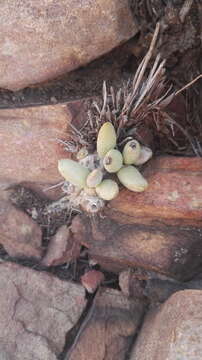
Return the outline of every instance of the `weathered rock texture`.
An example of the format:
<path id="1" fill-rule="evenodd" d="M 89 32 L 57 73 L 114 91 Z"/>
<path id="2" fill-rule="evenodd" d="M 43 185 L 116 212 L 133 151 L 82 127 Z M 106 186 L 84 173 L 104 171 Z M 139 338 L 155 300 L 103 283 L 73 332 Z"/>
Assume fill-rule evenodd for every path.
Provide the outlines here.
<path id="1" fill-rule="evenodd" d="M 51 238 L 49 242 L 47 251 L 42 261 L 42 264 L 46 266 L 54 266 L 66 263 L 68 263 L 74 260 L 79 257 L 80 253 L 80 248 L 81 248 L 80 244 L 76 241 L 75 240 L 66 225 L 62 225 L 57 231 L 55 235 Z"/>
<path id="2" fill-rule="evenodd" d="M 39 225 L 34 222 L 27 214 L 16 208 L 9 202 L 5 200 L 0 199 L 0 242 L 9 255 L 13 257 L 31 257 L 35 258 L 40 259 L 42 254 L 42 233 Z"/>
<path id="3" fill-rule="evenodd" d="M 89 293 L 94 293 L 95 291 L 98 287 L 104 280 L 104 278 L 105 278 L 103 273 L 99 271 L 95 270 L 91 270 L 82 275 L 81 279 L 81 283 Z"/>
<path id="4" fill-rule="evenodd" d="M 62 179 L 57 169 L 57 160 L 63 157 L 67 157 L 68 153 L 64 149 L 64 147 L 59 144 L 56 139 L 65 139 L 69 121 L 71 121 L 71 115 L 66 105 L 54 105 L 52 106 L 46 106 L 29 108 L 2 110 L 0 112 L 0 183 L 4 184 L 5 186 L 9 184 L 24 183 L 36 190 L 41 191 L 49 186 L 61 181 Z M 51 196 L 53 189 L 46 193 Z"/>
<path id="5" fill-rule="evenodd" d="M 177 360 L 181 359 L 192 360 L 201 360 L 202 348 L 202 324 L 202 290 L 184 290 L 176 293 L 169 298 L 159 309 L 150 311 L 146 316 L 140 333 L 135 344 L 129 360 L 160 360 L 164 359 L 169 360 Z"/>
<path id="6" fill-rule="evenodd" d="M 131 37 L 137 32 L 137 28 L 134 23 L 127 0 L 81 0 L 77 1 L 69 0 L 63 0 L 59 2 L 54 0 L 46 0 L 42 2 L 39 0 L 32 0 L 26 1 L 20 0 L 4 0 L 1 2 L 0 27 L 0 46 L 1 50 L 0 59 L 0 87 L 7 88 L 13 90 L 19 89 L 29 85 L 48 80 L 87 63 L 117 46 Z"/>
<path id="7" fill-rule="evenodd" d="M 9 263 L 0 264 L 0 306 L 1 310 L 0 317 L 0 359 L 19 360 L 35 359 L 42 360 L 56 360 L 59 353 L 62 352 L 65 342 L 66 334 L 75 324 L 80 316 L 85 306 L 85 294 L 84 290 L 81 286 L 67 282 L 62 281 L 44 272 L 39 273 L 31 269 L 25 268 L 15 264 Z"/>
<path id="8" fill-rule="evenodd" d="M 110 289 L 102 290 L 101 294 L 96 295 L 95 301 L 87 319 L 83 325 L 65 359 L 66 360 L 113 360 L 117 359 L 121 360 L 125 359 L 129 347 L 133 337 L 136 333 L 144 311 L 144 305 L 138 301 L 129 300 L 118 291 Z"/>
<path id="9" fill-rule="evenodd" d="M 143 193 L 134 193 L 124 189 L 116 199 L 110 202 L 104 213 L 105 217 L 97 217 L 96 221 L 91 221 L 86 217 L 78 217 L 73 220 L 72 230 L 80 242 L 89 248 L 90 255 L 110 271 L 116 271 L 130 266 L 134 267 L 139 266 L 146 269 L 156 271 L 181 280 L 188 280 L 202 268 L 202 250 L 201 246 L 202 234 L 202 190 L 201 186 L 202 172 L 202 159 L 194 158 L 182 158 L 164 157 L 151 161 L 144 174 L 149 183 L 148 189 Z"/>
<path id="10" fill-rule="evenodd" d="M 152 307 L 154 307 L 160 303 L 164 302 L 174 293 L 181 290 L 192 289 L 202 290 L 202 281 L 200 278 L 200 274 L 199 273 L 199 278 L 191 280 L 192 281 L 181 282 L 165 279 L 161 279 L 156 277 L 152 278 L 152 277 L 144 282 L 144 288 L 142 292 L 149 300 L 151 308 Z M 132 277 L 131 287 L 134 295 L 135 286 L 137 282 L 137 279 L 135 284 L 135 282 Z"/>
<path id="11" fill-rule="evenodd" d="M 193 157 L 195 158 L 180 157 L 162 156 L 151 160 L 144 171 L 144 175 L 149 183 L 148 189 L 144 192 L 139 194 L 130 192 L 126 190 L 122 191 L 119 196 L 110 203 L 110 216 L 121 221 L 125 214 L 129 222 L 134 222 L 143 224 L 156 224 L 160 222 L 171 225 L 187 226 L 188 225 L 202 227 L 202 187 L 201 183 L 202 177 L 202 158 Z"/>

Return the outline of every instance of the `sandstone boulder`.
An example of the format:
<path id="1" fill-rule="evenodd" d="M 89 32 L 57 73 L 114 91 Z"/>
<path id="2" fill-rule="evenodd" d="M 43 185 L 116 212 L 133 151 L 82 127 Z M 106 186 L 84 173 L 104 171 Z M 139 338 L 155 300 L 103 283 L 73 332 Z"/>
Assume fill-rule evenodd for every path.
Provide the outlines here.
<path id="1" fill-rule="evenodd" d="M 117 198 L 111 201 L 105 209 L 103 217 L 96 217 L 96 221 L 91 221 L 84 215 L 73 219 L 72 230 L 82 244 L 89 248 L 89 252 L 93 259 L 110 271 L 118 271 L 131 267 L 141 267 L 147 270 L 156 271 L 179 280 L 190 280 L 202 267 L 202 250 L 201 246 L 202 234 L 202 193 L 201 189 L 202 171 L 202 158 L 187 158 L 162 157 L 152 160 L 143 173 L 149 184 L 148 189 L 142 193 L 136 193 L 123 189 Z"/>
<path id="2" fill-rule="evenodd" d="M 124 360 L 131 343 L 133 336 L 137 333 L 140 322 L 144 313 L 144 306 L 141 302 L 129 299 L 124 296 L 119 291 L 112 289 L 104 289 L 99 293 L 97 293 L 92 306 L 76 337 L 74 342 L 66 355 L 65 360 L 118 360 Z"/>
<path id="3" fill-rule="evenodd" d="M 62 179 L 57 169 L 57 159 L 69 156 L 62 145 L 57 142 L 57 139 L 65 140 L 69 121 L 71 121 L 71 115 L 66 105 L 51 105 L 47 106 L 25 108 L 4 110 L 0 110 L 0 179 L 1 187 L 5 187 L 9 185 L 23 183 L 31 188 L 49 196 L 53 195 L 53 189 L 45 193 L 42 191 L 50 186 L 62 181 Z"/>
<path id="4" fill-rule="evenodd" d="M 34 84 L 52 79 L 57 76 L 77 68 L 106 53 L 130 38 L 137 32 L 137 27 L 134 22 L 127 0 L 81 0 L 77 1 L 69 0 L 61 0 L 60 2 L 53 0 L 46 0 L 42 2 L 39 0 L 20 1 L 16 0 L 3 0 L 1 3 L 0 26 L 0 87 L 15 90 Z"/>
<path id="5" fill-rule="evenodd" d="M 0 199 L 0 243 L 11 257 L 20 257 L 22 258 L 27 257 L 31 258 L 40 259 L 42 255 L 42 233 L 41 229 L 38 224 L 33 221 L 27 214 L 20 210 L 16 208 L 8 201 Z"/>
<path id="6" fill-rule="evenodd" d="M 180 291 L 174 294 L 158 309 L 150 311 L 147 314 L 129 360 L 160 360 L 164 359 L 169 360 L 177 360 L 181 359 L 192 360 L 201 360 L 202 348 L 202 327 L 201 323 L 202 305 L 202 290 L 186 290 L 184 291 Z"/>
<path id="7" fill-rule="evenodd" d="M 79 243 L 75 241 L 67 226 L 63 224 L 57 231 L 55 235 L 51 238 L 49 242 L 47 251 L 41 263 L 45 266 L 54 266 L 66 263 L 69 263 L 79 257 L 80 253 L 80 249 L 81 247 Z"/>
<path id="8" fill-rule="evenodd" d="M 0 306 L 1 310 L 0 315 L 0 359 L 19 360 L 35 359 L 42 360 L 56 360 L 62 351 L 65 344 L 67 332 L 75 325 L 85 307 L 86 302 L 84 289 L 80 286 L 69 282 L 62 281 L 49 274 L 43 272 L 39 272 L 11 263 L 2 263 L 0 266 Z"/>

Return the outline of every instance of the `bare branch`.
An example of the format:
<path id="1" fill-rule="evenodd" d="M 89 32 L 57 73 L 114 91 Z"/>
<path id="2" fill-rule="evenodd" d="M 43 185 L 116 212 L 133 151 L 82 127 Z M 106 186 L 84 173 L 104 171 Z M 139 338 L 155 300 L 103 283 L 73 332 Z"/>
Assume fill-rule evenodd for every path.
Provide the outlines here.
<path id="1" fill-rule="evenodd" d="M 202 78 L 202 74 L 199 75 L 194 79 L 179 90 L 175 92 L 175 96 L 176 96 L 183 91 L 188 88 L 201 78 Z"/>

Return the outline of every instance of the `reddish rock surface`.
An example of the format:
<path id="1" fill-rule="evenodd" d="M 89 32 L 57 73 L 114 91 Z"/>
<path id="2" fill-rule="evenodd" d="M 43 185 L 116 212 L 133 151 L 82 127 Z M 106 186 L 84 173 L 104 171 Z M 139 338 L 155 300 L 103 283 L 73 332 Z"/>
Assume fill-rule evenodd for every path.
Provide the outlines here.
<path id="1" fill-rule="evenodd" d="M 131 343 L 132 338 L 136 333 L 144 311 L 144 305 L 137 301 L 129 300 L 118 291 L 111 289 L 106 289 L 97 294 L 91 309 L 78 334 L 72 346 L 66 355 L 65 360 L 122 360 L 126 358 L 126 354 Z"/>
<path id="2" fill-rule="evenodd" d="M 39 272 L 11 263 L 0 264 L 0 306 L 1 310 L 0 315 L 0 336 L 1 340 L 0 349 L 0 359 L 19 360 L 35 359 L 40 360 L 56 360 L 58 355 L 62 352 L 65 342 L 67 332 L 75 325 L 85 307 L 85 291 L 81 286 L 60 280 L 44 272 Z"/>
<path id="3" fill-rule="evenodd" d="M 9 202 L 4 200 L 0 200 L 0 242 L 9 255 L 13 257 L 31 257 L 35 258 L 40 259 L 42 254 L 42 249 L 41 245 L 42 239 L 42 233 L 40 228 L 38 224 L 33 221 L 27 214 L 16 208 Z"/>
<path id="4" fill-rule="evenodd" d="M 202 266 L 202 251 L 201 246 L 202 232 L 198 229 L 181 229 L 177 227 L 169 226 L 163 227 L 134 224 L 120 224 L 110 219 L 97 219 L 97 223 L 91 223 L 88 218 L 79 216 L 73 219 L 71 228 L 76 239 L 89 248 L 89 253 L 91 257 L 109 271 L 113 271 L 118 272 L 129 267 L 140 267 L 149 270 L 156 271 L 179 280 L 188 280 L 201 270 Z"/>
<path id="5" fill-rule="evenodd" d="M 104 280 L 104 275 L 102 272 L 94 270 L 91 270 L 87 272 L 81 277 L 81 283 L 89 293 L 94 293 L 97 288 Z"/>
<path id="6" fill-rule="evenodd" d="M 202 308 L 202 290 L 186 290 L 184 291 L 180 291 L 171 296 L 160 308 L 151 311 L 147 314 L 131 355 L 129 360 L 160 360 L 164 359 L 169 360 L 177 360 L 181 359 L 192 360 L 201 360 L 202 348 L 201 318 Z"/>
<path id="7" fill-rule="evenodd" d="M 4 0 L 1 2 L 0 27 L 0 46 L 1 50 L 0 59 L 0 87 L 7 88 L 13 90 L 19 89 L 29 85 L 48 80 L 79 67 L 107 52 L 132 37 L 137 31 L 137 27 L 134 23 L 128 4 L 127 0 L 82 0 L 78 1 L 68 0 L 62 0 L 58 2 L 54 0 L 46 0 L 42 2 L 39 0 L 31 0 L 27 2 L 15 0 Z"/>
<path id="8" fill-rule="evenodd" d="M 125 269 L 127 270 L 123 270 L 119 275 L 119 286 L 123 294 L 128 297 L 130 296 L 131 279 L 132 276 L 131 269 Z"/>
<path id="9" fill-rule="evenodd" d="M 134 193 L 123 189 L 118 197 L 109 203 L 104 213 L 105 217 L 99 218 L 92 222 L 85 216 L 73 220 L 72 230 L 79 241 L 89 248 L 90 255 L 105 268 L 110 271 L 117 271 L 129 267 L 141 267 L 149 270 L 153 270 L 181 280 L 188 280 L 202 269 L 202 250 L 201 245 L 202 233 L 201 229 L 202 225 L 202 193 L 201 189 L 202 171 L 202 159 L 196 158 L 185 158 L 163 157 L 155 159 L 149 164 L 144 173 L 149 183 L 148 189 L 143 193 Z"/>
<path id="10" fill-rule="evenodd" d="M 29 108 L 2 110 L 0 112 L 0 183 L 5 185 L 19 183 L 25 183 L 32 188 L 41 191 L 49 186 L 61 181 L 63 181 L 57 169 L 57 159 L 69 156 L 62 146 L 55 140 L 58 138 L 65 139 L 69 121 L 71 121 L 71 115 L 66 105 L 53 105 L 51 106 L 45 106 Z M 53 190 L 45 193 L 47 196 L 52 195 Z"/>
<path id="11" fill-rule="evenodd" d="M 173 157 L 169 156 L 158 157 L 151 160 L 145 170 L 144 175 L 148 181 L 149 185 L 148 189 L 142 193 L 133 193 L 124 189 L 117 198 L 110 202 L 109 216 L 119 221 L 146 224 L 148 223 L 153 224 L 160 222 L 171 225 L 189 225 L 202 227 L 202 158 Z"/>
<path id="12" fill-rule="evenodd" d="M 46 254 L 42 261 L 42 264 L 46 266 L 55 266 L 61 264 L 68 263 L 79 257 L 81 245 L 76 241 L 74 239 L 70 231 L 65 224 L 58 229 L 56 233 L 50 240 Z"/>

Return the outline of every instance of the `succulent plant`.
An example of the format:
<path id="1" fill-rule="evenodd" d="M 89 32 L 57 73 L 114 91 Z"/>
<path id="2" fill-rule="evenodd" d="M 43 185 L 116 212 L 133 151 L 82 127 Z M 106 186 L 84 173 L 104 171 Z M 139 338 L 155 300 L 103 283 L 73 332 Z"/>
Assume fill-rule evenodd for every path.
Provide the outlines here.
<path id="1" fill-rule="evenodd" d="M 134 166 L 130 165 L 129 166 L 125 166 L 121 168 L 117 174 L 119 181 L 128 189 L 135 192 L 141 192 L 145 190 L 148 186 L 148 184 L 146 180 L 141 174 Z"/>
<path id="2" fill-rule="evenodd" d="M 89 195 L 84 192 L 80 198 L 79 204 L 83 210 L 89 213 L 93 214 L 98 212 L 103 208 L 105 203 L 104 203 L 103 199 L 102 199 L 97 196 L 93 196 Z"/>
<path id="3" fill-rule="evenodd" d="M 87 151 L 86 147 L 83 147 L 77 152 L 76 157 L 77 160 L 81 160 L 86 157 L 88 156 L 88 149 Z"/>
<path id="4" fill-rule="evenodd" d="M 136 140 L 132 140 L 128 142 L 127 142 L 125 146 L 124 147 L 123 152 L 123 156 L 124 164 L 129 165 L 136 163 L 134 162 L 139 158 L 141 150 L 141 147 L 138 141 Z"/>
<path id="5" fill-rule="evenodd" d="M 93 196 L 97 196 L 95 188 L 86 187 L 85 186 L 84 191 L 87 195 Z"/>
<path id="6" fill-rule="evenodd" d="M 90 154 L 85 157 L 79 160 L 79 162 L 82 166 L 86 167 L 90 170 L 93 170 L 97 168 L 102 167 L 102 161 L 99 157 L 98 154 Z"/>
<path id="7" fill-rule="evenodd" d="M 58 161 L 58 169 L 60 173 L 65 179 L 67 181 L 68 181 L 72 184 L 81 188 L 84 188 L 86 185 L 86 179 L 90 172 L 88 169 L 77 162 L 70 159 L 62 159 Z"/>
<path id="8" fill-rule="evenodd" d="M 108 151 L 103 160 L 103 164 L 105 169 L 110 173 L 114 173 L 116 172 L 122 167 L 123 163 L 123 158 L 121 152 L 115 149 L 112 149 Z"/>
<path id="9" fill-rule="evenodd" d="M 103 174 L 101 170 L 102 169 L 97 168 L 97 169 L 92 170 L 88 176 L 87 175 L 86 183 L 87 187 L 92 188 L 93 188 L 100 184 L 102 180 L 103 176 Z"/>
<path id="10" fill-rule="evenodd" d="M 134 165 L 141 165 L 147 162 L 151 158 L 153 154 L 151 149 L 145 146 L 141 146 L 140 154 L 136 161 L 135 160 Z"/>
<path id="11" fill-rule="evenodd" d="M 96 187 L 96 192 L 97 194 L 101 199 L 109 201 L 113 199 L 117 196 L 119 192 L 119 188 L 117 184 L 114 180 L 108 179 L 106 179 L 102 181 L 101 184 Z"/>
<path id="12" fill-rule="evenodd" d="M 63 185 L 62 186 L 62 191 L 66 193 L 68 195 L 73 194 L 71 193 L 78 194 L 79 194 L 81 190 L 81 188 L 77 186 L 74 185 L 68 181 L 64 181 Z"/>
<path id="13" fill-rule="evenodd" d="M 109 173 L 116 173 L 121 184 L 131 191 L 140 192 L 144 191 L 147 187 L 148 183 L 137 169 L 133 165 L 141 165 L 150 159 L 152 155 L 152 151 L 147 147 L 141 146 L 137 140 L 132 140 L 126 143 L 123 150 L 123 156 L 119 150 L 113 148 L 116 146 L 116 135 L 114 127 L 110 122 L 106 122 L 102 126 L 99 131 L 97 138 L 97 153 L 89 154 L 85 147 L 80 149 L 76 156 L 78 161 L 74 161 L 70 159 L 61 159 L 58 163 L 58 170 L 65 179 L 63 186 L 63 190 L 68 196 L 69 201 L 73 207 L 80 207 L 86 212 L 94 214 L 101 210 L 105 206 L 105 201 L 109 201 L 115 198 L 119 192 L 119 187 L 115 180 L 102 178 Z"/>
<path id="14" fill-rule="evenodd" d="M 116 146 L 116 142 L 117 138 L 114 126 L 109 122 L 105 122 L 101 127 L 98 133 L 97 140 L 97 152 L 100 158 L 104 158 L 104 157 L 108 151 L 112 149 Z"/>

